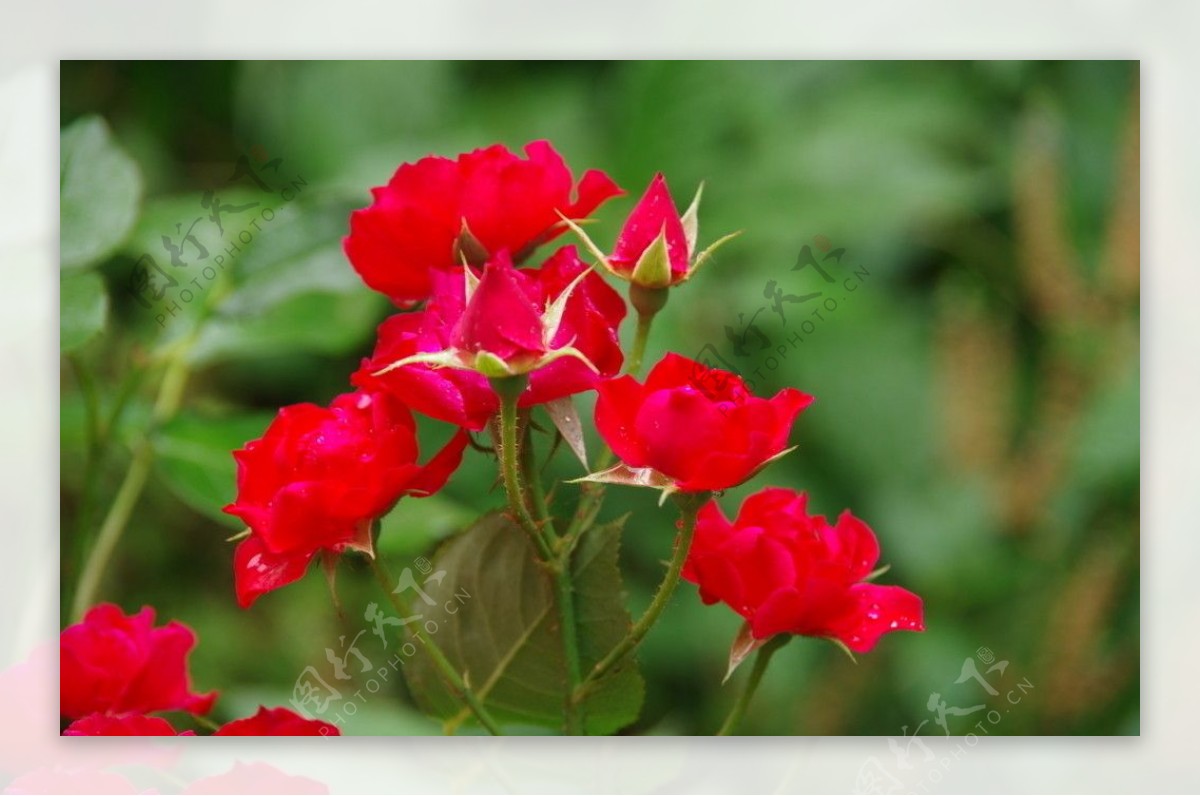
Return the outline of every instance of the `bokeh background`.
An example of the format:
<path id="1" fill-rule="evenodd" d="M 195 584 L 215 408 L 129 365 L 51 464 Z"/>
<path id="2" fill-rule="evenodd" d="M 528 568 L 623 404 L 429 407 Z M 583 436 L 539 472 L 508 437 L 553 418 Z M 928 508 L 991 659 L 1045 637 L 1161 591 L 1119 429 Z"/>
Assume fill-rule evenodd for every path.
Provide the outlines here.
<path id="1" fill-rule="evenodd" d="M 768 483 L 808 489 L 814 508 L 831 516 L 848 507 L 874 527 L 891 570 L 881 580 L 914 590 L 926 600 L 927 633 L 892 635 L 854 664 L 830 644 L 800 639 L 778 653 L 741 730 L 761 734 L 941 734 L 927 705 L 934 692 L 950 706 L 1004 709 L 991 734 L 1136 734 L 1139 730 L 1139 73 L 1132 62 L 842 63 L 369 63 L 62 63 L 62 126 L 98 115 L 136 165 L 141 185 L 133 229 L 94 265 L 106 284 L 104 330 L 76 332 L 62 365 L 61 426 L 63 622 L 85 554 L 134 454 L 144 443 L 153 451 L 154 469 L 103 583 L 101 596 L 132 610 L 146 603 L 193 626 L 201 639 L 191 666 L 199 687 L 222 689 L 217 719 L 247 714 L 256 703 L 286 704 L 305 666 L 325 667 L 325 649 L 361 630 L 360 606 L 378 598 L 368 571 L 347 561 L 338 574 L 339 614 L 318 571 L 242 612 L 233 600 L 230 537 L 240 528 L 218 510 L 233 497 L 232 449 L 260 433 L 278 406 L 342 393 L 389 306 L 358 281 L 339 249 L 349 214 L 404 161 L 502 142 L 517 150 L 530 139 L 549 138 L 575 170 L 603 168 L 633 195 L 602 208 L 591 234 L 605 243 L 655 171 L 664 171 L 681 203 L 705 180 L 701 242 L 738 228 L 746 231 L 696 280 L 675 293 L 656 325 L 649 361 L 667 350 L 719 356 L 767 392 L 794 385 L 818 397 L 793 434 L 801 449 L 721 501 L 731 515 L 743 496 Z M 686 583 L 639 653 L 648 697 L 636 733 L 714 733 L 735 696 L 739 677 L 722 687 L 727 649 L 740 621 L 725 608 L 703 606 Z M 247 223 L 227 212 L 225 240 L 206 219 L 205 191 L 225 181 L 241 156 L 273 185 L 296 183 L 293 200 L 271 199 L 246 178 L 217 193 L 228 205 L 275 202 L 279 216 L 237 255 L 238 266 L 162 325 L 129 291 L 130 268 L 147 252 L 168 269 L 163 235 L 178 243 L 195 218 L 197 242 L 215 254 Z M 406 502 L 387 520 L 381 545 L 396 570 L 501 500 L 490 459 L 474 454 L 438 497 Z M 604 515 L 632 513 L 621 552 L 634 614 L 648 602 L 670 548 L 674 516 L 641 491 L 612 489 Z M 411 708 L 402 685 L 393 683 L 345 722 L 347 734 L 428 733 L 439 728 Z M 152 420 L 164 359 L 183 345 L 188 354 L 181 408 L 167 423 Z M 996 697 L 960 676 L 965 658 L 1008 660 Z M 1005 705 L 1004 693 L 1022 678 L 1033 686 L 1017 705 Z M 573 478 L 579 467 L 560 452 L 548 473 Z M 983 712 L 948 720 L 954 734 L 970 731 Z M 772 292 L 820 298 L 773 307 Z M 422 431 L 432 443 L 445 434 L 431 422 Z M 806 245 L 824 270 L 802 265 Z"/>

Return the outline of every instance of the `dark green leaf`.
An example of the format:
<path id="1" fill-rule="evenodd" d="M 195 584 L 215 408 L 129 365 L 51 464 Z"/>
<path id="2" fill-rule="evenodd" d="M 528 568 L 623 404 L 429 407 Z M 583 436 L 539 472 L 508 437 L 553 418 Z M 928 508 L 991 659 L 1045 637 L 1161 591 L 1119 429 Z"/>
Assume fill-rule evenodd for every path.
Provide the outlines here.
<path id="1" fill-rule="evenodd" d="M 60 283 L 60 349 L 65 353 L 84 345 L 103 329 L 108 311 L 108 297 L 103 280 L 97 274 L 84 272 L 63 274 Z"/>
<path id="2" fill-rule="evenodd" d="M 448 571 L 441 588 L 447 593 L 469 593 L 471 598 L 434 638 L 499 721 L 562 728 L 567 679 L 558 609 L 551 577 L 538 565 L 526 535 L 503 514 L 495 513 L 483 517 L 469 530 L 445 544 L 435 557 L 434 568 Z M 628 632 L 631 621 L 624 607 L 617 558 L 621 523 L 592 528 L 580 543 L 572 562 L 577 627 L 582 671 L 586 672 Z M 640 710 L 645 686 L 631 659 L 611 673 L 583 704 L 587 733 L 611 734 L 634 721 Z M 406 677 L 425 710 L 443 719 L 458 715 L 462 706 L 443 687 L 437 673 L 424 656 L 418 655 L 405 668 Z"/>
<path id="3" fill-rule="evenodd" d="M 63 269 L 81 268 L 97 263 L 113 252 L 132 230 L 137 217 L 142 191 L 142 181 L 137 164 L 113 139 L 106 123 L 98 117 L 90 116 L 78 120 L 62 132 L 60 163 L 60 262 Z"/>
<path id="4" fill-rule="evenodd" d="M 153 436 L 158 474 L 179 498 L 199 512 L 235 529 L 245 527 L 240 520 L 222 512 L 223 507 L 234 500 L 236 493 L 236 466 L 231 452 L 241 447 L 249 440 L 260 437 L 272 418 L 266 415 L 245 415 L 215 419 L 203 418 L 192 415 L 179 415 Z"/>

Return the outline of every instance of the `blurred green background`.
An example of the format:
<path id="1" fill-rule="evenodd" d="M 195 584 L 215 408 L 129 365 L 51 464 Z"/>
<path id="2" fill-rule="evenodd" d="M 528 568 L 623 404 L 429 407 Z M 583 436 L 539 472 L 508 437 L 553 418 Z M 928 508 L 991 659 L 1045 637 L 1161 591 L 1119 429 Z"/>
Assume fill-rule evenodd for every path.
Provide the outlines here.
<path id="1" fill-rule="evenodd" d="M 118 176 L 103 181 L 113 242 L 64 269 L 61 428 L 63 620 L 86 552 L 146 430 L 155 465 L 100 592 L 130 611 L 145 603 L 194 627 L 201 638 L 191 666 L 199 687 L 222 689 L 217 719 L 246 714 L 256 703 L 285 704 L 305 666 L 326 667 L 324 649 L 361 629 L 361 606 L 380 597 L 361 562 L 339 566 L 340 616 L 318 571 L 242 612 L 233 599 L 230 537 L 240 527 L 218 510 L 235 495 L 231 450 L 259 434 L 279 405 L 328 399 L 343 390 L 389 306 L 358 281 L 339 249 L 349 214 L 405 160 L 547 137 L 575 171 L 603 168 L 633 195 L 603 207 L 590 233 L 605 246 L 654 172 L 663 170 L 681 204 L 706 180 L 700 242 L 744 230 L 695 281 L 676 291 L 656 326 L 649 362 L 670 348 L 693 357 L 708 347 L 767 394 L 789 384 L 817 396 L 792 436 L 801 449 L 721 501 L 731 515 L 744 495 L 770 483 L 810 490 L 814 509 L 831 516 L 848 507 L 874 527 L 890 570 L 880 582 L 902 584 L 925 598 L 927 633 L 891 635 L 855 664 L 830 644 L 801 638 L 777 654 L 741 730 L 761 734 L 861 734 L 940 733 L 926 704 L 934 692 L 955 707 L 1004 707 L 1005 690 L 1024 677 L 1034 687 L 991 734 L 1136 734 L 1139 730 L 1139 102 L 1136 62 L 864 63 L 352 63 L 62 63 L 63 129 L 96 114 L 113 132 L 99 147 Z M 649 687 L 638 733 L 712 734 L 733 702 L 740 677 L 722 687 L 727 648 L 740 622 L 725 606 L 704 607 L 686 583 L 639 653 Z M 244 155 L 271 184 L 297 184 L 287 203 L 242 179 L 217 195 L 221 203 L 278 206 L 278 215 L 196 299 L 163 324 L 129 292 L 130 268 L 146 252 L 168 270 L 163 235 L 178 243 L 195 218 L 197 243 L 217 253 L 257 214 L 226 213 L 224 242 L 208 219 L 203 194 Z M 502 499 L 489 457 L 472 453 L 445 491 L 430 500 L 405 500 L 387 521 L 381 545 L 396 570 Z M 646 492 L 613 488 L 603 515 L 633 511 L 621 549 L 630 604 L 636 615 L 647 602 L 670 550 L 675 515 Z M 348 734 L 426 733 L 439 729 L 410 708 L 403 686 L 393 682 L 344 725 Z M 150 423 L 164 356 L 188 343 L 188 375 L 179 414 L 165 424 Z M 996 697 L 958 676 L 980 647 L 1009 662 Z M 795 267 L 805 245 L 846 251 L 817 269 Z M 787 295 L 823 294 L 775 312 L 765 292 L 770 281 Z M 549 472 L 575 478 L 579 465 L 560 451 Z M 740 354 L 726 335 L 754 321 Z M 968 732 L 981 714 L 949 720 L 955 734 Z M 430 444 L 447 436 L 434 422 L 422 424 Z M 83 279 L 89 268 L 104 280 L 104 293 Z M 379 654 L 368 632 L 359 648 Z"/>

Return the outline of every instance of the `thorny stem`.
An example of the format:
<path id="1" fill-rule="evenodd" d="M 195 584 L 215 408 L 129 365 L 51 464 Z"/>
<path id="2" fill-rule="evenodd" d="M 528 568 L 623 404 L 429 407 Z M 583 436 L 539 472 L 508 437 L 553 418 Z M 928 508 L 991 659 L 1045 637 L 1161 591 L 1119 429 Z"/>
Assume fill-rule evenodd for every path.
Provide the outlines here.
<path id="1" fill-rule="evenodd" d="M 529 536 L 544 561 L 549 562 L 553 560 L 553 553 L 541 529 L 530 513 L 521 486 L 519 471 L 518 428 L 516 397 L 501 395 L 501 412 L 500 455 L 502 475 L 510 509 L 514 519 Z"/>
<path id="2" fill-rule="evenodd" d="M 638 646 L 662 613 L 677 587 L 695 530 L 697 513 L 708 494 L 708 493 L 681 495 L 678 499 L 681 511 L 680 527 L 675 539 L 675 547 L 667 572 L 647 610 L 624 638 L 602 659 L 593 668 L 575 691 L 574 701 L 580 702 L 614 666 L 619 663 Z"/>
<path id="3" fill-rule="evenodd" d="M 564 701 L 565 731 L 573 735 L 582 733 L 582 718 L 572 695 L 581 678 L 581 667 L 579 653 L 569 546 L 564 548 L 559 556 L 555 555 L 543 532 L 529 512 L 526 495 L 518 476 L 518 461 L 531 462 L 531 455 L 518 450 L 518 433 L 517 402 L 520 391 L 499 384 L 497 391 L 501 401 L 501 463 L 504 482 L 510 507 L 517 520 L 534 542 L 553 577 L 561 621 L 561 632 L 568 679 L 568 686 Z M 544 498 L 539 500 L 535 491 L 533 502 L 544 507 Z M 544 516 L 543 520 L 549 529 L 549 518 Z M 527 473 L 532 470 L 532 466 L 526 466 Z"/>
<path id="4" fill-rule="evenodd" d="M 418 622 L 412 632 L 427 652 L 431 660 L 451 690 L 461 697 L 482 726 L 492 735 L 503 735 L 502 730 L 442 651 L 429 635 L 422 623 Z M 387 595 L 393 607 L 400 616 L 412 616 L 410 607 L 401 595 L 393 591 L 393 582 L 380 556 L 376 555 L 371 558 L 372 568 L 379 583 Z"/>
<path id="5" fill-rule="evenodd" d="M 762 646 L 755 654 L 755 661 L 749 677 L 745 683 L 731 711 L 717 734 L 721 736 L 731 735 L 742 719 L 753 696 L 766 670 L 772 655 L 791 638 L 785 634 L 779 634 Z"/>

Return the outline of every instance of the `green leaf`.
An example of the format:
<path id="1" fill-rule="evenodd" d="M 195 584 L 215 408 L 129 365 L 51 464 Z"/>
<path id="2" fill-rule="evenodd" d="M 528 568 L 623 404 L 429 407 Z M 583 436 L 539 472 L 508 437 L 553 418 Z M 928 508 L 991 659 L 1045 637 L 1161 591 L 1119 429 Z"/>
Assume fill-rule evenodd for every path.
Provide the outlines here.
<path id="1" fill-rule="evenodd" d="M 234 500 L 236 493 L 236 466 L 231 452 L 241 447 L 249 440 L 259 438 L 271 420 L 271 416 L 263 414 L 210 419 L 188 414 L 180 414 L 154 435 L 157 473 L 177 497 L 202 514 L 233 528 L 245 527 L 240 520 L 223 512 L 222 508 Z"/>
<path id="2" fill-rule="evenodd" d="M 132 230 L 137 218 L 142 191 L 142 180 L 137 164 L 113 139 L 107 124 L 100 117 L 88 116 L 77 121 L 62 132 L 60 162 L 60 262 L 63 269 L 83 268 L 101 261 L 115 250 Z"/>
<path id="3" fill-rule="evenodd" d="M 107 316 L 109 301 L 103 280 L 96 273 L 82 272 L 63 274 L 60 283 L 60 348 L 64 353 L 77 349 L 89 341 L 103 329 Z"/>
<path id="4" fill-rule="evenodd" d="M 555 591 L 549 574 L 538 564 L 526 534 L 500 512 L 483 516 L 473 527 L 444 545 L 435 556 L 434 569 L 446 571 L 443 593 L 469 593 L 471 598 L 433 638 L 499 721 L 561 729 L 568 684 Z M 595 527 L 582 538 L 572 560 L 578 642 L 582 672 L 587 672 L 627 633 L 632 623 L 624 606 L 617 557 L 622 522 Z M 633 722 L 639 714 L 645 687 L 632 658 L 615 669 L 582 705 L 587 734 L 611 734 Z M 416 655 L 403 671 L 423 710 L 444 720 L 460 715 L 462 704 L 451 696 L 425 655 Z"/>

